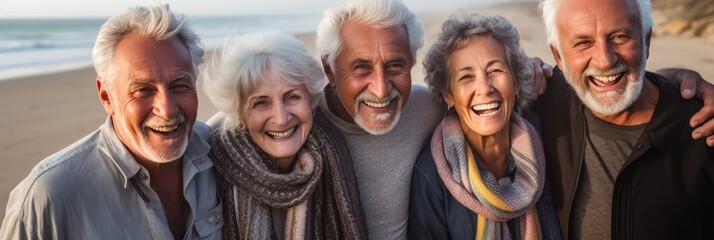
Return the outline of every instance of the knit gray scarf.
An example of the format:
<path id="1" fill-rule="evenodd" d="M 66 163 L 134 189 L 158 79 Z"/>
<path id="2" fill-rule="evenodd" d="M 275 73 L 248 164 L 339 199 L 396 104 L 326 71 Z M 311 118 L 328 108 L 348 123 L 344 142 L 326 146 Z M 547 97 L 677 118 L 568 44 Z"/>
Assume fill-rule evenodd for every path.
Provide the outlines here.
<path id="1" fill-rule="evenodd" d="M 298 154 L 294 170 L 287 174 L 280 174 L 264 152 L 255 145 L 248 134 L 237 130 L 217 129 L 213 132 L 210 156 L 214 161 L 219 189 L 219 193 L 224 205 L 224 216 L 223 239 L 276 239 L 271 212 L 273 208 L 287 209 L 288 215 L 286 220 L 285 239 L 366 239 L 365 221 L 351 159 L 344 139 L 335 128 L 317 109 L 314 115 L 314 123 L 305 143 Z"/>

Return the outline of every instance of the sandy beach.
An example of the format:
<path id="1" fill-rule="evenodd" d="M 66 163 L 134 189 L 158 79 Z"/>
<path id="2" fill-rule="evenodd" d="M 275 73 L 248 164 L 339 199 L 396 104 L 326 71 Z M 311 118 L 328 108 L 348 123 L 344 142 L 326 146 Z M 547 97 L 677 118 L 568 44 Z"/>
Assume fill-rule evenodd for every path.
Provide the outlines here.
<path id="1" fill-rule="evenodd" d="M 37 162 L 97 129 L 105 121 L 106 115 L 98 99 L 95 81 L 96 75 L 92 67 L 54 74 L 19 78 L 11 80 L 0 81 L 0 137 L 0 159 L 3 166 L 0 170 L 0 216 L 4 216 L 6 203 L 10 192 L 30 171 Z M 714 80 L 714 41 L 705 39 L 691 39 L 655 36 L 652 40 L 648 70 L 655 70 L 665 66 L 674 67 L 686 67 L 698 71 L 709 81 Z M 465 8 L 464 11 L 502 15 L 515 23 L 521 34 L 522 44 L 529 55 L 540 57 L 550 64 L 554 64 L 550 51 L 546 43 L 543 25 L 535 3 L 524 3 L 475 8 Z M 429 47 L 440 30 L 441 24 L 454 11 L 448 12 L 419 13 L 419 17 L 423 21 L 426 32 L 425 48 Z M 205 121 L 217 111 L 199 88 L 199 105 L 198 120 Z M 418 62 L 412 73 L 414 83 L 423 83 L 421 58 L 426 50 L 419 50 Z M 314 54 L 315 37 L 314 33 L 297 34 Z"/>

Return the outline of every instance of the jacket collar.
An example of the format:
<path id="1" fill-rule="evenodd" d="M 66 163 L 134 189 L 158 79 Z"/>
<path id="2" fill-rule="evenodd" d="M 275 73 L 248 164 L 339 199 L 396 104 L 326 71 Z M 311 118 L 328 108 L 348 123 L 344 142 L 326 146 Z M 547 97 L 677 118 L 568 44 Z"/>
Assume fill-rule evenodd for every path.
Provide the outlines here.
<path id="1" fill-rule="evenodd" d="M 662 76 L 648 71 L 644 76 L 658 86 L 659 90 L 659 95 L 657 103 L 652 116 L 645 130 L 636 147 L 642 145 L 642 148 L 652 147 L 662 152 L 673 152 L 675 145 L 666 143 L 678 138 L 680 126 L 684 126 L 686 119 L 688 109 L 685 105 L 686 100 L 682 99 L 679 92 L 679 88 Z"/>

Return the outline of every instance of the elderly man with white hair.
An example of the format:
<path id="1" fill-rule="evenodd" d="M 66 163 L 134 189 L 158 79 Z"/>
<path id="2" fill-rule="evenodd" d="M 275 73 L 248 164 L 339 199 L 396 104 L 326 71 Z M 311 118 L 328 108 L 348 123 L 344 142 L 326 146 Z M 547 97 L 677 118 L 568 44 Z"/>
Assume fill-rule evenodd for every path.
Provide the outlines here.
<path id="1" fill-rule="evenodd" d="M 0 239 L 221 239 L 222 206 L 218 198 L 212 161 L 208 158 L 210 130 L 206 125 L 195 121 L 197 113 L 196 72 L 204 53 L 197 35 L 189 29 L 185 18 L 170 11 L 168 5 L 150 7 L 136 7 L 110 19 L 101 27 L 93 52 L 93 62 L 98 75 L 96 81 L 99 98 L 109 117 L 97 130 L 66 148 L 41 161 L 32 171 L 10 194 L 7 210 L 0 233 Z"/>
<path id="2" fill-rule="evenodd" d="M 537 107 L 543 124 L 542 135 L 545 147 L 547 170 L 554 203 L 564 237 L 574 239 L 704 239 L 714 237 L 714 150 L 706 144 L 704 139 L 695 140 L 690 137 L 693 130 L 688 121 L 702 106 L 701 101 L 680 99 L 677 87 L 664 77 L 645 70 L 647 58 L 652 51 L 650 45 L 652 22 L 649 0 L 546 0 L 541 5 L 552 52 L 562 73 L 557 68 L 545 94 L 540 97 Z"/>

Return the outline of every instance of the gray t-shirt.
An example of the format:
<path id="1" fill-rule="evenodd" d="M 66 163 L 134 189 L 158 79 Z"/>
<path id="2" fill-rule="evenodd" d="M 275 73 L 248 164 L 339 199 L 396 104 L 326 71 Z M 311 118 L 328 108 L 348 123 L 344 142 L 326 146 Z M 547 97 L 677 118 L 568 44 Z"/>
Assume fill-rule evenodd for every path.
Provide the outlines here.
<path id="1" fill-rule="evenodd" d="M 358 126 L 344 121 L 329 111 L 325 97 L 321 98 L 319 105 L 320 109 L 337 128 L 346 139 L 352 158 L 357 178 L 362 202 L 366 217 L 369 239 L 406 239 L 406 234 L 408 219 L 409 192 L 413 167 L 420 149 L 430 139 L 436 125 L 442 118 L 443 110 L 430 93 L 423 85 L 413 85 L 410 96 L 404 108 L 400 119 L 396 127 L 390 132 L 384 135 L 375 136 L 366 132 Z"/>
<path id="2" fill-rule="evenodd" d="M 570 229 L 571 239 L 610 239 L 611 227 L 612 201 L 615 181 L 627 158 L 632 152 L 637 141 L 642 134 L 647 124 L 643 124 L 632 126 L 622 126 L 609 123 L 598 118 L 587 109 L 585 110 L 587 129 L 584 154 L 585 158 L 573 205 Z"/>

